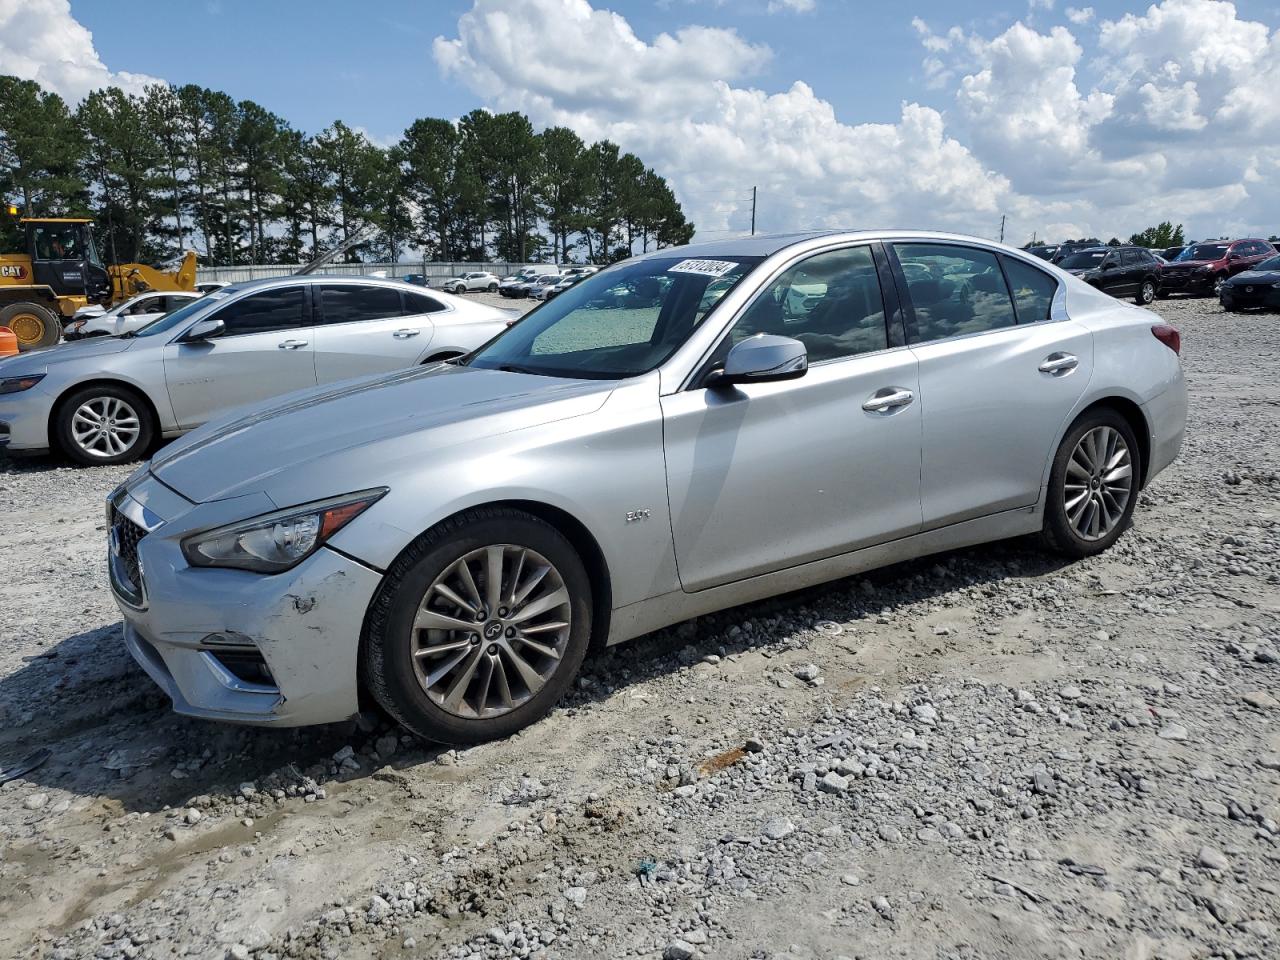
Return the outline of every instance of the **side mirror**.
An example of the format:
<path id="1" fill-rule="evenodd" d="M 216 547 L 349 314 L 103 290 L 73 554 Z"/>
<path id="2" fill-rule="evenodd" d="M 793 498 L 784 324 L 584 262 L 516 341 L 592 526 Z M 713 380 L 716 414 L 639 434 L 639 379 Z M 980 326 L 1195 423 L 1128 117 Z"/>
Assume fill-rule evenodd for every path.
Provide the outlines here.
<path id="1" fill-rule="evenodd" d="M 1105 261 L 1101 266 L 1101 270 L 1111 270 L 1116 268 L 1117 264 L 1113 261 Z"/>
<path id="2" fill-rule="evenodd" d="M 768 334 L 758 334 L 740 342 L 732 348 L 726 358 L 724 368 L 710 379 L 706 385 L 717 388 L 739 384 L 782 381 L 802 377 L 807 371 L 807 352 L 804 344 L 792 338 Z"/>
<path id="3" fill-rule="evenodd" d="M 1243 255 L 1238 253 L 1232 253 L 1228 255 L 1228 261 L 1237 261 L 1243 259 Z"/>
<path id="4" fill-rule="evenodd" d="M 182 342 L 203 342 L 214 338 L 225 332 L 225 322 L 217 317 L 200 320 L 192 326 L 182 338 Z"/>

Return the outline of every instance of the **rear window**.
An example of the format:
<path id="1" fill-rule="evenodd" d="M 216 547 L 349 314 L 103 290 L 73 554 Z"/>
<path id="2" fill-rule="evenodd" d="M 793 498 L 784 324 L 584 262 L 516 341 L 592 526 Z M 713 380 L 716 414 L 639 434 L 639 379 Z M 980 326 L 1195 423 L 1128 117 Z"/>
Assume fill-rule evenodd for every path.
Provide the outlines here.
<path id="1" fill-rule="evenodd" d="M 401 291 L 393 288 L 369 285 L 342 284 L 320 286 L 320 299 L 325 324 L 337 324 L 389 318 L 401 316 Z"/>
<path id="2" fill-rule="evenodd" d="M 416 315 L 443 311 L 446 307 L 441 302 L 432 297 L 415 292 L 405 291 L 404 296 L 404 315 Z"/>
<path id="3" fill-rule="evenodd" d="M 1003 263 L 1006 276 L 1013 295 L 1018 324 L 1044 321 L 1049 319 L 1052 301 L 1057 289 L 1057 281 L 1045 272 L 1013 258 L 1003 257 Z"/>

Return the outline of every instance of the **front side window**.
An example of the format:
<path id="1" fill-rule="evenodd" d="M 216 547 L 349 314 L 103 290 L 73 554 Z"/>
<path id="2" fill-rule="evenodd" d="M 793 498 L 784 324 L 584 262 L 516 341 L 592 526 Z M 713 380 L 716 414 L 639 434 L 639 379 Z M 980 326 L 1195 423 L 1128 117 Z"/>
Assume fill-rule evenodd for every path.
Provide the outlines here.
<path id="1" fill-rule="evenodd" d="M 225 336 L 233 336 L 293 329 L 304 327 L 304 288 L 300 286 L 279 288 L 251 294 L 229 304 L 212 316 L 222 320 L 226 327 Z"/>
<path id="2" fill-rule="evenodd" d="M 597 379 L 617 379 L 646 373 L 663 363 L 689 338 L 715 306 L 704 305 L 704 295 L 711 282 L 724 279 L 736 284 L 760 262 L 760 258 L 727 256 L 720 258 L 653 257 L 623 263 L 583 280 L 532 312 L 473 356 L 470 365 L 488 369 L 511 369 L 545 375 Z"/>
<path id="3" fill-rule="evenodd" d="M 382 319 L 401 316 L 402 307 L 400 290 L 381 286 L 367 286 L 352 284 L 339 284 L 320 286 L 320 301 L 325 324 L 338 324 Z"/>
<path id="4" fill-rule="evenodd" d="M 867 245 L 816 254 L 788 269 L 773 283 L 759 294 L 733 327 L 730 337 L 732 344 L 761 333 L 792 337 L 805 345 L 810 364 L 887 349 L 888 342 L 882 293 L 871 249 Z"/>
<path id="5" fill-rule="evenodd" d="M 1049 319 L 1052 301 L 1057 289 L 1057 281 L 1045 272 L 1012 257 L 1004 257 L 1003 262 L 1006 277 L 1013 295 L 1018 323 L 1041 322 Z"/>
<path id="6" fill-rule="evenodd" d="M 150 313 L 159 312 L 163 310 L 163 297 L 148 297 L 134 303 L 125 310 L 125 315 L 133 316 Z"/>
<path id="7" fill-rule="evenodd" d="M 894 248 L 903 270 L 914 315 L 914 322 L 908 322 L 908 343 L 920 343 L 1011 326 L 1016 322 L 1013 304 L 994 252 L 946 244 L 898 243 Z"/>
<path id="8" fill-rule="evenodd" d="M 37 260 L 60 260 L 79 259 L 81 255 L 78 225 L 66 224 L 37 225 L 34 229 L 34 241 Z"/>

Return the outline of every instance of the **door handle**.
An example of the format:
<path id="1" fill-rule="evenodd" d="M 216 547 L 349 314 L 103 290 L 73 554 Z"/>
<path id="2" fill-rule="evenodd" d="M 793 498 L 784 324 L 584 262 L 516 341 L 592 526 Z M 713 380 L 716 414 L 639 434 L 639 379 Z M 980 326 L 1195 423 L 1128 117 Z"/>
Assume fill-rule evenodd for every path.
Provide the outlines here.
<path id="1" fill-rule="evenodd" d="M 878 391 L 862 404 L 862 409 L 867 412 L 882 413 L 910 404 L 914 399 L 914 393 L 910 390 L 889 387 Z"/>
<path id="2" fill-rule="evenodd" d="M 1064 376 L 1076 368 L 1079 364 L 1079 359 L 1073 355 L 1061 352 L 1056 352 L 1051 354 L 1037 366 L 1040 372 L 1056 376 Z"/>
<path id="3" fill-rule="evenodd" d="M 302 340 L 295 340 L 291 339 L 279 343 L 277 348 L 288 350 L 297 350 L 308 345 L 308 341 Z"/>
<path id="4" fill-rule="evenodd" d="M 402 328 L 393 332 L 393 337 L 400 339 L 407 339 L 419 335 L 421 331 L 417 329 Z"/>

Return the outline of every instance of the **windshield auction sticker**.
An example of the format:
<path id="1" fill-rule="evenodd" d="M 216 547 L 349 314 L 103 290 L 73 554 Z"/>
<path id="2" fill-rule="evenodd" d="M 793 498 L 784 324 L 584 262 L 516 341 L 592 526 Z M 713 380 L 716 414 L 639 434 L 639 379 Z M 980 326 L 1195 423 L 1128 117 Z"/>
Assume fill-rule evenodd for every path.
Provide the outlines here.
<path id="1" fill-rule="evenodd" d="M 736 263 L 716 260 L 700 259 L 686 259 L 669 268 L 666 272 L 696 274 L 714 277 L 722 277 L 738 266 Z"/>

